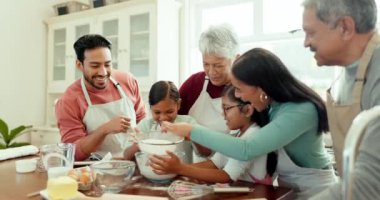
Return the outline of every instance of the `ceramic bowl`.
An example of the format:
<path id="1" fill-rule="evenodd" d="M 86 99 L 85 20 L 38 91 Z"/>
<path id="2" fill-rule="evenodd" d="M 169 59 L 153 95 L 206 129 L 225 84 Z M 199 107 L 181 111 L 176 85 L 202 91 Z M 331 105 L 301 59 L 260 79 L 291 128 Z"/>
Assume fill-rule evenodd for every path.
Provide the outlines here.
<path id="1" fill-rule="evenodd" d="M 176 151 L 178 144 L 182 143 L 184 140 L 184 138 L 175 135 L 171 133 L 162 133 L 158 131 L 152 131 L 152 132 L 145 134 L 140 134 L 143 135 L 139 140 L 138 144 L 140 151 L 152 154 L 157 154 L 162 155 L 166 154 L 166 151 L 172 151 L 172 152 Z"/>
<path id="2" fill-rule="evenodd" d="M 149 180 L 156 183 L 164 183 L 169 181 L 177 175 L 175 174 L 171 174 L 159 175 L 155 173 L 154 173 L 152 168 L 150 165 L 149 156 L 150 158 L 151 154 L 144 152 L 137 152 L 135 155 L 137 165 L 141 174 L 142 175 Z M 175 154 L 180 158 L 178 159 L 183 160 L 184 156 L 184 154 L 183 152 L 179 153 L 180 152 L 175 152 Z"/>
<path id="3" fill-rule="evenodd" d="M 123 190 L 125 186 L 126 186 L 131 182 L 131 178 L 134 173 L 136 165 L 133 161 L 123 160 L 112 160 L 108 161 L 102 161 L 94 163 L 90 166 L 95 176 L 95 182 L 97 186 L 101 188 L 103 192 L 110 193 L 118 193 Z"/>

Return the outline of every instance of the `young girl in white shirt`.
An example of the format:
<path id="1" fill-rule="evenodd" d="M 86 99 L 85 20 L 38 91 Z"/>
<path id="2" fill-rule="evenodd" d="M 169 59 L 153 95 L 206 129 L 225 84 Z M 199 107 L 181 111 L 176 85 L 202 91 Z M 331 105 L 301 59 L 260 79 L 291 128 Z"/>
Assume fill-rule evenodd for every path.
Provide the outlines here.
<path id="1" fill-rule="evenodd" d="M 185 115 L 178 115 L 178 110 L 180 109 L 181 101 L 179 92 L 177 88 L 172 81 L 159 81 L 153 84 L 149 92 L 149 102 L 151 113 L 151 117 L 148 117 L 141 120 L 137 126 L 137 131 L 141 134 L 147 134 L 153 131 L 160 131 L 160 127 L 159 124 L 163 121 L 168 121 L 173 123 L 178 122 L 185 122 L 194 125 L 197 123 L 191 116 Z M 181 148 L 185 151 L 185 155 L 184 160 L 187 162 L 191 162 L 192 149 L 190 141 L 185 141 Z M 133 145 L 124 151 L 124 157 L 127 159 L 132 159 L 137 151 L 139 151 L 138 145 L 135 142 Z"/>
<path id="2" fill-rule="evenodd" d="M 167 152 L 169 156 L 164 156 L 154 155 L 151 159 L 151 165 L 156 174 L 161 174 L 174 173 L 196 179 L 201 181 L 223 183 L 239 180 L 254 182 L 271 185 L 273 181 L 272 176 L 273 178 L 277 163 L 277 155 L 273 152 L 267 155 L 262 156 L 250 161 L 241 161 L 229 158 L 217 152 L 210 160 L 198 163 L 190 164 L 182 163 L 177 156 L 171 152 Z M 241 137 L 242 139 L 250 137 L 255 137 L 255 133 L 260 127 L 265 125 L 269 121 L 267 112 L 255 112 L 251 105 L 235 97 L 235 88 L 227 85 L 222 94 L 222 105 L 227 125 L 230 130 L 236 130 L 231 132 L 231 137 Z"/>

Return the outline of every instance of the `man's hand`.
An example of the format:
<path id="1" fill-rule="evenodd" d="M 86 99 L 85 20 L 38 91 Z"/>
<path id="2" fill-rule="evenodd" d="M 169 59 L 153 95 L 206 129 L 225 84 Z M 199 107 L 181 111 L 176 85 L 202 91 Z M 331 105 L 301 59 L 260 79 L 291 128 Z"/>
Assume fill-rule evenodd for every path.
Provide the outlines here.
<path id="1" fill-rule="evenodd" d="M 108 131 L 108 133 L 114 133 L 127 132 L 127 131 L 130 126 L 130 118 L 125 116 L 118 116 L 116 117 L 115 117 L 108 122 L 106 124 L 106 128 Z"/>

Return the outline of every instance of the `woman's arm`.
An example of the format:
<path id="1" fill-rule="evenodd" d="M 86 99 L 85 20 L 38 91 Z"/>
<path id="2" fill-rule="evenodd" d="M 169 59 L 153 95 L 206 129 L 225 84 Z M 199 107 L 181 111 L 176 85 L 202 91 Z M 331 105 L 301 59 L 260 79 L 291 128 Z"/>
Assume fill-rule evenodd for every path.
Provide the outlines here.
<path id="1" fill-rule="evenodd" d="M 202 168 L 214 169 L 217 168 L 214 163 L 210 160 L 205 161 L 196 163 L 194 163 L 190 164 L 195 167 Z"/>
<path id="2" fill-rule="evenodd" d="M 254 134 L 243 140 L 239 138 L 230 137 L 229 135 L 221 134 L 201 126 L 187 127 L 185 126 L 186 131 L 191 130 L 191 140 L 208 147 L 213 150 L 221 153 L 229 157 L 240 160 L 250 160 L 273 151 L 281 148 L 287 145 L 301 135 L 314 129 L 317 130 L 318 122 L 318 117 L 316 109 L 312 103 L 288 103 L 287 105 L 283 105 L 275 111 L 269 124 L 263 127 Z"/>

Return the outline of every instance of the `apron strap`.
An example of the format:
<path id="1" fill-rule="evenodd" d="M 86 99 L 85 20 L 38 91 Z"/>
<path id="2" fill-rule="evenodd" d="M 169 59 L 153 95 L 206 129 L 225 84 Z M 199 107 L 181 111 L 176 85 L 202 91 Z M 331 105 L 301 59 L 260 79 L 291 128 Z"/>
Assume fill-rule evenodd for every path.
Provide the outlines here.
<path id="1" fill-rule="evenodd" d="M 120 94 L 122 99 L 124 99 L 128 105 L 128 106 L 134 110 L 134 106 L 132 100 L 129 98 L 127 96 L 123 90 L 120 84 L 112 77 L 110 77 L 110 79 L 116 87 Z"/>
<path id="2" fill-rule="evenodd" d="M 88 105 L 88 106 L 92 106 L 92 102 L 91 101 L 87 90 L 84 82 L 84 78 L 82 75 L 81 82 L 82 90 L 84 94 L 86 101 Z M 123 90 L 122 89 L 119 83 L 115 80 L 113 79 L 115 78 L 110 77 L 111 82 L 114 84 L 121 96 L 122 97 L 120 98 L 127 99 L 127 97 Z M 128 103 L 130 102 L 128 101 L 127 101 Z M 134 107 L 133 105 L 132 107 Z"/>
<path id="3" fill-rule="evenodd" d="M 119 92 L 121 96 L 121 98 L 127 99 L 127 97 L 123 90 L 122 89 L 119 83 L 112 77 L 110 77 L 110 79 L 113 83 Z"/>
<path id="4" fill-rule="evenodd" d="M 367 71 L 368 65 L 372 57 L 374 51 L 380 42 L 379 34 L 376 31 L 370 40 L 362 56 L 361 55 L 359 66 L 356 75 L 353 91 L 353 102 L 361 102 L 362 90 L 365 80 L 366 73 Z"/>
<path id="5" fill-rule="evenodd" d="M 209 79 L 206 75 L 205 80 L 203 86 L 202 91 L 206 92 L 209 81 Z"/>

